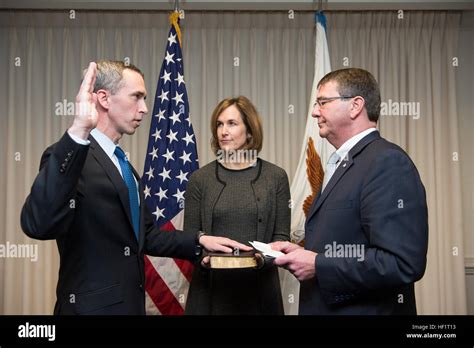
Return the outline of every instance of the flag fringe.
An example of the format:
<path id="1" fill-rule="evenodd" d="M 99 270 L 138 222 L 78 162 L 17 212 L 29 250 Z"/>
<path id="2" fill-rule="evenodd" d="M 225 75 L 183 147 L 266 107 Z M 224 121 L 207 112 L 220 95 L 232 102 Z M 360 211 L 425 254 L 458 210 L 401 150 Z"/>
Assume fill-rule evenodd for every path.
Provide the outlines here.
<path id="1" fill-rule="evenodd" d="M 175 28 L 177 34 L 180 47 L 182 47 L 181 32 L 179 24 L 179 12 L 175 12 L 172 12 L 169 17 L 170 24 Z"/>

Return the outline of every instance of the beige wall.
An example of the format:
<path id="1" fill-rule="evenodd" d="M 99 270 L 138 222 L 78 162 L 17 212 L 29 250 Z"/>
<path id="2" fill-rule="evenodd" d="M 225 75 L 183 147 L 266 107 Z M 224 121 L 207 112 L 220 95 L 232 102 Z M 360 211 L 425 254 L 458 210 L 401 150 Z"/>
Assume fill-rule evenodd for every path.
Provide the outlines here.
<path id="1" fill-rule="evenodd" d="M 474 314 L 474 204 L 474 186 L 473 182 L 474 174 L 474 111 L 473 107 L 474 89 L 474 48 L 472 39 L 474 36 L 474 11 L 467 11 L 463 14 L 462 23 L 462 28 L 460 38 L 460 57 L 465 57 L 459 61 L 459 66 L 457 78 L 458 84 L 458 103 L 460 119 L 460 143 L 461 147 L 460 151 L 461 173 L 463 192 L 463 221 L 464 243 L 466 262 L 466 278 L 468 310 L 468 314 Z"/>

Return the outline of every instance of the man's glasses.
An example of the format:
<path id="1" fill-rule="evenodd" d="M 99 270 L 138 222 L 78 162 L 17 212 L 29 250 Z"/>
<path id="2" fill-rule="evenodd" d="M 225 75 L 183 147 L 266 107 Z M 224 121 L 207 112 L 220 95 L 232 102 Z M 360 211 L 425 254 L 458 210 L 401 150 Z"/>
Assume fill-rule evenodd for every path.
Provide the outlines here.
<path id="1" fill-rule="evenodd" d="M 321 108 L 326 104 L 329 102 L 339 99 L 343 99 L 341 100 L 353 98 L 356 96 L 337 96 L 337 97 L 319 98 L 316 99 L 316 103 L 313 105 L 313 109 L 317 104 Z"/>

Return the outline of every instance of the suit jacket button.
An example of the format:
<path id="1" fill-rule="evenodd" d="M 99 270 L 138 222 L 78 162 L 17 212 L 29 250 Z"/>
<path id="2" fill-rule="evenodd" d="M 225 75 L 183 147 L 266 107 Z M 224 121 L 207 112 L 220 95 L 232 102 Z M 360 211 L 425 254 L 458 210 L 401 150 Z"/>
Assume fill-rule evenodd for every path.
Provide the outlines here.
<path id="1" fill-rule="evenodd" d="M 262 220 L 260 217 L 258 220 L 261 224 Z"/>
<path id="2" fill-rule="evenodd" d="M 60 173 L 64 173 L 65 171 L 66 170 L 62 167 L 59 169 Z"/>
<path id="3" fill-rule="evenodd" d="M 143 286 L 140 282 L 139 287 L 141 289 L 143 289 Z"/>
<path id="4" fill-rule="evenodd" d="M 74 151 L 69 151 L 67 155 L 70 157 L 71 157 Z"/>

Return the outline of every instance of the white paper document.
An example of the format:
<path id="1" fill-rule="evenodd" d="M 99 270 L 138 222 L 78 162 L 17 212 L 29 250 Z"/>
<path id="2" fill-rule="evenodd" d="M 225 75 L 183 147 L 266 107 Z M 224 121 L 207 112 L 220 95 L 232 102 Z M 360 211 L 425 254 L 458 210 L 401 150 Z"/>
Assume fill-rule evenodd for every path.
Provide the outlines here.
<path id="1" fill-rule="evenodd" d="M 259 251 L 265 256 L 273 257 L 275 258 L 284 255 L 282 252 L 271 249 L 271 246 L 268 244 L 256 241 L 252 242 L 249 242 L 255 249 Z"/>

